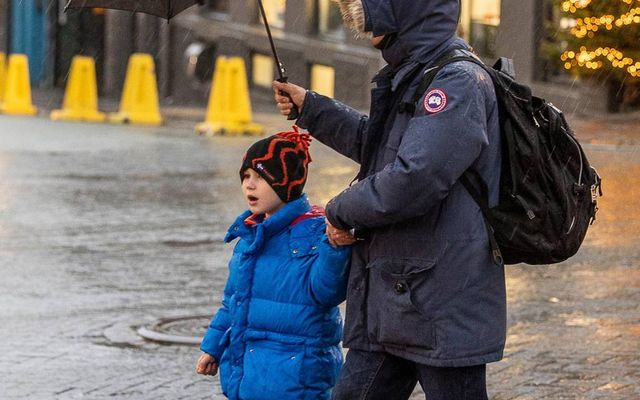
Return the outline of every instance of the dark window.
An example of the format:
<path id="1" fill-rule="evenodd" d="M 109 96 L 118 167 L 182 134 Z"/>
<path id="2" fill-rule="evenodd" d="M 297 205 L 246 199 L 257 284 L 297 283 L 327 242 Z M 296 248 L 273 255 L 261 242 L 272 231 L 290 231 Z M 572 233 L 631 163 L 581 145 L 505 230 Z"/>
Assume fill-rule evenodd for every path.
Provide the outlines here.
<path id="1" fill-rule="evenodd" d="M 271 55 L 266 55 L 258 53 L 254 53 L 252 56 L 251 71 L 252 69 L 252 84 L 265 88 L 271 88 L 272 81 L 275 79 L 274 74 L 275 70 L 273 58 Z"/>

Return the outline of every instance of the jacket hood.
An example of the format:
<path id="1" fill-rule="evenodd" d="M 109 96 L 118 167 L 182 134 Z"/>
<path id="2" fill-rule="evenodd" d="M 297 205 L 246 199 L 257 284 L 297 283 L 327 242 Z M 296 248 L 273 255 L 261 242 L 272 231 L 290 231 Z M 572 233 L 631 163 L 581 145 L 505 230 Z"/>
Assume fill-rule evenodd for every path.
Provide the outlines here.
<path id="1" fill-rule="evenodd" d="M 383 56 L 386 52 L 392 55 L 391 59 L 384 58 L 392 65 L 398 64 L 400 60 L 427 63 L 435 58 L 442 48 L 446 47 L 454 40 L 458 24 L 460 8 L 459 0 L 338 0 L 345 24 L 360 36 L 378 36 L 394 34 L 398 37 L 389 43 L 389 48 L 383 49 Z"/>

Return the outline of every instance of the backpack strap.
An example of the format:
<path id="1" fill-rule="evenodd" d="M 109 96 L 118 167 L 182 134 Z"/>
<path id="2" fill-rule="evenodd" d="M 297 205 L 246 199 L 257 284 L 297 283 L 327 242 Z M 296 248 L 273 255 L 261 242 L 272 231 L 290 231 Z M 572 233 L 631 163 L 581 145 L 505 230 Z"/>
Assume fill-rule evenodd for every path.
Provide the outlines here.
<path id="1" fill-rule="evenodd" d="M 474 168 L 470 168 L 461 176 L 460 181 L 476 203 L 480 207 L 490 244 L 493 261 L 498 265 L 502 265 L 504 261 L 497 241 L 495 237 L 495 231 L 492 224 L 489 203 L 488 187 L 481 175 Z M 419 101 L 431 84 L 440 70 L 447 65 L 453 63 L 460 61 L 464 61 L 471 62 L 488 71 L 488 67 L 472 53 L 463 49 L 456 49 L 440 60 L 433 66 L 424 71 L 421 81 L 414 95 L 410 106 L 405 106 L 406 110 L 414 114 Z M 507 74 L 513 77 L 513 64 L 510 60 L 505 58 L 498 61 L 496 68 L 502 72 Z M 461 56 L 459 52 L 463 53 Z"/>
<path id="2" fill-rule="evenodd" d="M 400 97 L 401 100 L 398 107 L 398 113 L 401 114 L 405 113 L 414 114 L 416 109 L 416 105 L 421 96 L 422 96 L 432 81 L 439 70 L 447 64 L 450 59 L 457 57 L 461 57 L 457 51 L 465 52 L 469 51 L 465 48 L 459 47 L 454 47 L 432 63 L 429 66 L 426 70 L 422 71 L 422 77 L 419 85 L 415 92 L 408 101 L 403 101 L 403 96 Z M 412 78 L 408 80 L 409 84 L 417 74 L 413 74 Z M 424 68 L 427 64 L 422 64 L 421 67 Z M 406 91 L 408 86 L 403 89 Z"/>
<path id="3" fill-rule="evenodd" d="M 431 84 L 440 70 L 447 65 L 453 63 L 460 61 L 466 61 L 474 63 L 482 68 L 490 74 L 496 71 L 509 77 L 515 80 L 515 67 L 512 59 L 502 57 L 497 60 L 492 68 L 490 68 L 472 52 L 461 48 L 455 48 L 439 60 L 436 61 L 433 66 L 425 70 L 421 81 L 412 99 L 411 106 L 405 106 L 408 112 L 414 113 L 419 101 Z"/>
<path id="4" fill-rule="evenodd" d="M 490 244 L 492 257 L 494 262 L 499 265 L 503 264 L 504 260 L 497 241 L 495 237 L 495 231 L 492 224 L 490 209 L 488 201 L 488 187 L 481 175 L 474 168 L 469 168 L 460 178 L 461 182 L 478 206 L 480 207 Z"/>
<path id="5" fill-rule="evenodd" d="M 415 113 L 418 102 L 432 83 L 439 71 L 447 65 L 453 63 L 460 61 L 466 61 L 474 63 L 486 70 L 487 66 L 472 53 L 464 49 L 455 49 L 439 60 L 431 67 L 424 71 L 422 79 L 411 100 L 410 105 L 405 103 L 404 109 L 411 113 Z"/>

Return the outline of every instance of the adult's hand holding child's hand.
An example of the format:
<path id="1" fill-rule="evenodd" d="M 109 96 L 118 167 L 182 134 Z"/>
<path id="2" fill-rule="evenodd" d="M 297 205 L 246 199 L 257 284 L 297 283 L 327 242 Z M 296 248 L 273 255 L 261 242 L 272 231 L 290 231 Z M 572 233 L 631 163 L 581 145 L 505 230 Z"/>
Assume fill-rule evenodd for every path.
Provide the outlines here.
<path id="1" fill-rule="evenodd" d="M 351 245 L 356 242 L 356 238 L 349 231 L 336 228 L 326 219 L 326 234 L 328 238 L 330 244 L 335 247 L 340 246 L 344 246 Z"/>
<path id="2" fill-rule="evenodd" d="M 196 371 L 198 374 L 215 376 L 218 371 L 218 365 L 214 357 L 204 352 L 199 358 L 197 362 Z"/>

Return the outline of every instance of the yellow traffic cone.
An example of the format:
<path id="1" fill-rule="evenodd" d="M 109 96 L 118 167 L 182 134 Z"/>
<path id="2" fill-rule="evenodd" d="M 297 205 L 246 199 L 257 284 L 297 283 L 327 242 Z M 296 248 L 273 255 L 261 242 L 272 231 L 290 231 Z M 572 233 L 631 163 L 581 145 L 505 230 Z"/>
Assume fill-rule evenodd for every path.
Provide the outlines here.
<path id="1" fill-rule="evenodd" d="M 228 57 L 220 56 L 216 60 L 211 90 L 210 92 L 205 122 L 198 124 L 195 129 L 198 134 L 214 134 L 223 131 L 225 122 L 227 121 L 227 110 L 226 95 L 229 91 L 230 81 L 228 78 Z"/>
<path id="2" fill-rule="evenodd" d="M 109 121 L 116 123 L 127 123 L 149 125 L 161 125 L 163 121 L 160 113 L 158 95 L 157 83 L 153 58 L 147 54 L 137 53 L 130 56 L 119 112 L 109 116 Z"/>
<path id="3" fill-rule="evenodd" d="M 9 64 L 6 81 L 6 86 L 4 92 L 4 101 L 0 107 L 0 112 L 12 115 L 33 115 L 37 114 L 37 108 L 33 106 L 32 102 L 29 72 L 28 59 L 26 55 L 20 54 L 12 54 L 9 58 Z"/>
<path id="4" fill-rule="evenodd" d="M 245 66 L 243 58 L 237 57 L 227 58 L 223 56 L 217 58 L 207 112 L 206 121 L 197 125 L 195 129 L 197 133 L 213 135 L 217 134 L 240 135 L 244 134 L 253 135 L 261 135 L 265 132 L 263 126 L 252 122 L 252 113 Z"/>
<path id="5" fill-rule="evenodd" d="M 95 67 L 95 62 L 92 57 L 79 56 L 73 58 L 69 79 L 67 83 L 63 105 L 63 109 L 52 111 L 50 116 L 52 120 L 61 120 L 82 121 L 101 122 L 106 120 L 106 115 L 98 111 L 98 104 L 97 87 Z"/>
<path id="6" fill-rule="evenodd" d="M 2 105 L 4 97 L 4 93 L 6 84 L 6 57 L 5 53 L 1 52 L 0 53 L 0 106 Z"/>

